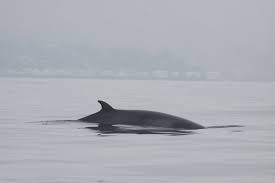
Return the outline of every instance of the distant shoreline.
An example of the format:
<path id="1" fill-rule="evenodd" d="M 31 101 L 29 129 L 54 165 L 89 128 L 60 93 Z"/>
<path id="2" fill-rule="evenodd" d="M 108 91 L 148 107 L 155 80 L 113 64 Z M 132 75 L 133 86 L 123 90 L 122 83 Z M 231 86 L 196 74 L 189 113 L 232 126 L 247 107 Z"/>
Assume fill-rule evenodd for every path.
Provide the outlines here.
<path id="1" fill-rule="evenodd" d="M 124 78 L 98 77 L 93 77 L 75 76 L 35 76 L 25 75 L 21 76 L 11 75 L 0 75 L 0 79 L 43 79 L 83 79 L 102 80 L 115 80 L 119 81 L 119 80 L 123 81 L 124 80 L 143 81 L 167 81 L 186 82 L 247 82 L 266 83 L 270 83 L 275 82 L 275 80 L 190 80 L 178 79 L 160 78 Z"/>

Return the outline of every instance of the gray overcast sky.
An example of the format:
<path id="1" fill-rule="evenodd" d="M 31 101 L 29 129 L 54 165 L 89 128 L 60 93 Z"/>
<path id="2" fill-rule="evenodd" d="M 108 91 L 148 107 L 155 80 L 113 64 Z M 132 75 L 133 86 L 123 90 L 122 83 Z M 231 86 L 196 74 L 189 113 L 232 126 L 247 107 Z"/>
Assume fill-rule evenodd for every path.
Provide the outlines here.
<path id="1" fill-rule="evenodd" d="M 269 68 L 274 65 L 275 59 L 275 0 L 0 0 L 0 39 L 25 40 L 33 40 L 37 39 L 55 41 L 67 41 L 86 42 L 101 47 L 133 47 L 145 49 L 151 51 L 157 51 L 166 50 L 178 55 L 183 55 L 192 61 L 227 67 L 226 66 L 233 63 L 254 65 Z"/>

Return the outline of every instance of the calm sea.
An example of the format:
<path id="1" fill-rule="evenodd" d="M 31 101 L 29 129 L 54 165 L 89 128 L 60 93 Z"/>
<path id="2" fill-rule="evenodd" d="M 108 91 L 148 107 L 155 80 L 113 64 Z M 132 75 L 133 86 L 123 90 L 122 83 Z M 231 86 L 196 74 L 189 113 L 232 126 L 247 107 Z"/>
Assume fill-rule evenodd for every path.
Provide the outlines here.
<path id="1" fill-rule="evenodd" d="M 158 183 L 180 183 L 185 182 L 194 183 L 225 183 L 240 182 L 244 183 L 263 182 L 275 182 L 275 83 L 237 82 L 197 82 L 163 81 L 103 80 L 81 79 L 22 79 L 0 78 L 0 183 L 89 183 L 93 182 L 108 183 L 139 183 L 143 182 Z M 245 127 L 195 130 L 191 135 L 138 134 L 105 134 L 85 128 L 92 125 L 75 122 L 58 122 L 46 123 L 38 121 L 74 120 L 95 112 L 99 110 L 101 106 L 97 103 L 98 99 L 105 100 L 116 108 L 130 109 L 154 110 L 181 116 L 206 126 L 219 125 L 241 125 Z"/>

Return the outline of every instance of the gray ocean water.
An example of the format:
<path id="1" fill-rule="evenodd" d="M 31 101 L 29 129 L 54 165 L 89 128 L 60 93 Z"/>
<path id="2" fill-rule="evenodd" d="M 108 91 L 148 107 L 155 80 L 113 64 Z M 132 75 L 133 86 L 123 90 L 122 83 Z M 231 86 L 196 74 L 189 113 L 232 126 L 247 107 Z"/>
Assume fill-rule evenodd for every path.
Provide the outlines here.
<path id="1" fill-rule="evenodd" d="M 0 183 L 35 183 L 76 183 L 105 182 L 115 183 L 132 182 L 136 183 L 145 182 L 155 183 L 170 182 L 176 183 L 187 182 L 205 183 L 238 182 L 275 182 L 275 83 L 237 82 L 192 82 L 170 81 L 97 80 L 87 79 L 24 79 L 0 78 Z M 243 125 L 245 127 L 195 130 L 191 135 L 137 134 L 105 134 L 85 128 L 92 125 L 74 122 L 62 123 L 35 123 L 39 121 L 74 120 L 95 112 L 99 110 L 101 106 L 97 103 L 98 99 L 105 100 L 117 108 L 126 109 L 139 109 L 159 111 L 176 115 L 195 121 L 205 126 L 218 125 Z"/>

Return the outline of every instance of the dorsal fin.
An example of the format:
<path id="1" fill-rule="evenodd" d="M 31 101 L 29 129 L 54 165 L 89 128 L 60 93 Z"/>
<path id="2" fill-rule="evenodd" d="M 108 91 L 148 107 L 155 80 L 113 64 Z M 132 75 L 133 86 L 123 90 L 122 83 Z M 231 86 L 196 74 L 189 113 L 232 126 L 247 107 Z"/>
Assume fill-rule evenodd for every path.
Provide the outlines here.
<path id="1" fill-rule="evenodd" d="M 102 108 L 101 111 L 111 111 L 115 109 L 107 103 L 101 100 L 98 100 L 98 101 L 101 105 Z"/>

